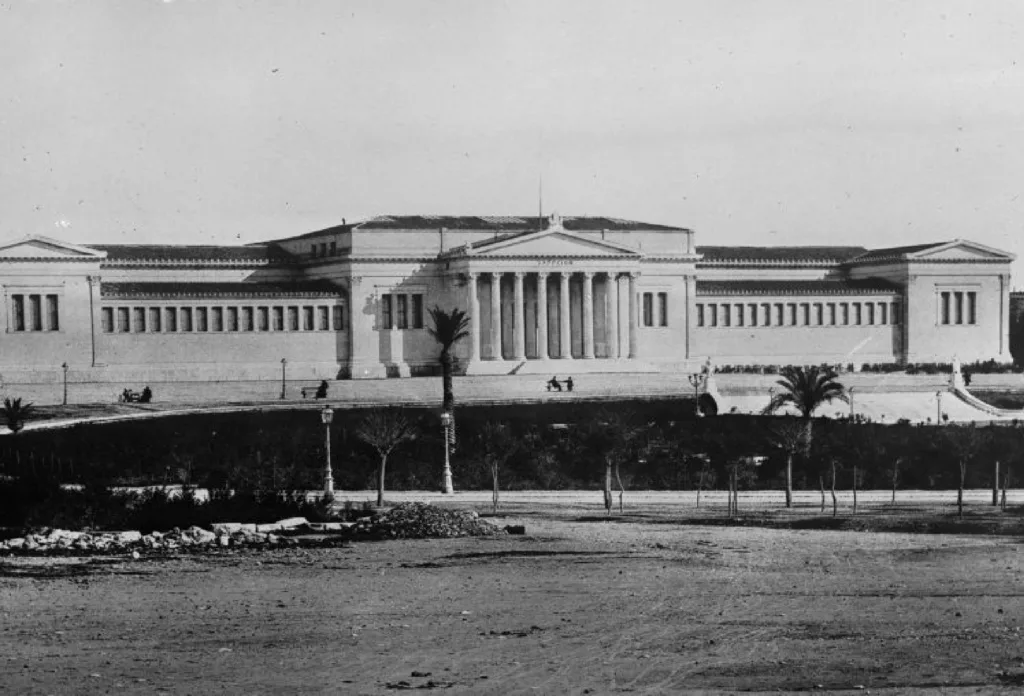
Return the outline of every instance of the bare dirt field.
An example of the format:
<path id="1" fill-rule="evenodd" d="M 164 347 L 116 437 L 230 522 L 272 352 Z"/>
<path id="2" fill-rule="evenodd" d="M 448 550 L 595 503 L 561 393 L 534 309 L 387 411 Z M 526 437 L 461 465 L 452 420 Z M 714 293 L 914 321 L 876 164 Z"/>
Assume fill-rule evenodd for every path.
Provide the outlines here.
<path id="1" fill-rule="evenodd" d="M 572 694 L 782 691 L 905 693 L 1020 693 L 1024 686 L 1024 553 L 1020 536 L 928 535 L 680 524 L 679 509 L 662 504 L 633 506 L 610 520 L 594 505 L 513 502 L 496 523 L 526 525 L 526 536 L 359 542 L 336 548 L 230 551 L 162 557 L 0 558 L 0 692 L 13 694 L 294 693 L 388 694 L 411 689 L 480 694 Z"/>

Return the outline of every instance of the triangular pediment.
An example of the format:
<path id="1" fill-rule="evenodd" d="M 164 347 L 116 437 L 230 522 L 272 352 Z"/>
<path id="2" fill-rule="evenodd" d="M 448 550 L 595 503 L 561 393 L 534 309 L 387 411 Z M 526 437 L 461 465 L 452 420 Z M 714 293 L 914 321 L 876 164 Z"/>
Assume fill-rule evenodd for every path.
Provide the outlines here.
<path id="1" fill-rule="evenodd" d="M 11 260 L 86 260 L 93 259 L 100 260 L 106 257 L 106 252 L 78 245 L 68 243 L 38 235 L 34 235 L 8 242 L 0 242 L 0 259 Z"/>
<path id="2" fill-rule="evenodd" d="M 636 256 L 640 255 L 638 251 L 627 246 L 598 239 L 592 239 L 562 229 L 548 230 L 518 235 L 474 246 L 468 251 L 472 256 L 479 257 L 497 256 L 506 257 L 579 257 L 583 258 Z"/>
<path id="3" fill-rule="evenodd" d="M 907 254 L 907 258 L 911 260 L 932 261 L 957 261 L 961 262 L 980 261 L 1001 261 L 1012 262 L 1015 258 L 1014 254 L 966 240 L 955 240 L 939 244 Z"/>

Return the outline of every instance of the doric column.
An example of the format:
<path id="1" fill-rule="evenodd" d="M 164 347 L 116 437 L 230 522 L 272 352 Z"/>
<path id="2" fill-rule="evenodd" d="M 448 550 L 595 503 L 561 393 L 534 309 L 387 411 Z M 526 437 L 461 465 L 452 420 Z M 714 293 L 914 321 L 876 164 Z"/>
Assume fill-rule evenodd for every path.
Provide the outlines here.
<path id="1" fill-rule="evenodd" d="M 537 356 L 539 360 L 544 360 L 548 359 L 548 311 L 547 288 L 547 273 L 542 272 L 537 275 L 537 322 L 538 326 L 537 337 Z"/>
<path id="2" fill-rule="evenodd" d="M 481 321 L 477 282 L 478 283 L 478 273 L 469 273 L 469 296 L 470 342 L 470 348 L 469 361 L 474 362 L 480 360 L 480 327 Z"/>
<path id="3" fill-rule="evenodd" d="M 501 295 L 501 274 L 497 272 L 490 272 L 491 286 L 491 315 L 490 334 L 492 349 L 491 357 L 496 360 L 502 360 L 501 329 L 501 307 L 500 303 Z"/>
<path id="4" fill-rule="evenodd" d="M 513 358 L 516 360 L 525 360 L 525 344 L 524 293 L 524 279 L 525 273 L 521 272 L 514 272 L 514 298 L 513 347 Z"/>
<path id="5" fill-rule="evenodd" d="M 583 273 L 583 318 L 582 322 L 583 342 L 583 356 L 586 360 L 594 358 L 594 330 L 593 293 L 593 279 L 594 273 L 588 271 Z"/>
<path id="6" fill-rule="evenodd" d="M 618 274 L 614 272 L 607 272 L 605 325 L 606 329 L 606 342 L 608 346 L 608 359 L 618 359 L 620 355 L 619 316 L 619 291 Z"/>
<path id="7" fill-rule="evenodd" d="M 628 299 L 629 303 L 629 358 L 634 359 L 638 357 L 638 322 L 637 272 L 629 272 L 629 295 Z"/>
<path id="8" fill-rule="evenodd" d="M 560 275 L 560 334 L 559 339 L 560 353 L 559 357 L 562 359 L 571 359 L 571 342 L 570 337 L 571 327 L 570 316 L 569 287 L 570 273 L 562 271 Z"/>

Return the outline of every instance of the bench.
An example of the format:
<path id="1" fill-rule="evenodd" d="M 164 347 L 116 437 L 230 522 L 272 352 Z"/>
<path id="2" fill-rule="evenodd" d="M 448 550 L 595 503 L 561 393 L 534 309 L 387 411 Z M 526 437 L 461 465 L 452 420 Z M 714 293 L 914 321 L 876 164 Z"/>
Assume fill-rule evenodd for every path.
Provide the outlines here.
<path id="1" fill-rule="evenodd" d="M 299 390 L 303 399 L 309 398 L 311 397 L 315 399 L 327 399 L 327 389 L 321 384 L 303 387 Z"/>

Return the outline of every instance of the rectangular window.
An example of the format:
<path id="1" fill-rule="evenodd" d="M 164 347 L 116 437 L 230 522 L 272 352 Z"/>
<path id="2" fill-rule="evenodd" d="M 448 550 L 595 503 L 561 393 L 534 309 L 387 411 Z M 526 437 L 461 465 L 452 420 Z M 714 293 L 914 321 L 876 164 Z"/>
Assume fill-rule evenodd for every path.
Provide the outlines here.
<path id="1" fill-rule="evenodd" d="M 183 332 L 193 332 L 193 312 L 191 308 L 181 308 L 179 317 L 180 319 L 180 330 Z"/>
<path id="2" fill-rule="evenodd" d="M 130 332 L 130 315 L 129 308 L 125 307 L 117 307 L 117 329 L 119 333 L 126 333 Z"/>
<path id="3" fill-rule="evenodd" d="M 161 332 L 161 310 L 159 307 L 150 308 L 150 325 L 149 327 L 151 332 L 157 333 Z"/>
<path id="4" fill-rule="evenodd" d="M 314 242 L 310 248 L 310 252 L 311 256 L 316 256 L 317 246 Z"/>
<path id="5" fill-rule="evenodd" d="M 787 306 L 789 318 L 788 324 L 791 326 L 797 325 L 797 305 L 794 303 L 788 303 L 788 306 Z"/>
<path id="6" fill-rule="evenodd" d="M 866 306 L 867 312 L 866 323 L 869 325 L 875 325 L 875 303 L 867 303 Z"/>
<path id="7" fill-rule="evenodd" d="M 177 332 L 177 308 L 166 308 L 164 311 L 164 327 L 166 332 Z"/>
<path id="8" fill-rule="evenodd" d="M 711 327 L 718 327 L 718 319 L 717 304 L 709 304 L 708 307 L 709 318 Z"/>
<path id="9" fill-rule="evenodd" d="M 341 331 L 345 329 L 345 307 L 341 304 L 333 306 L 333 327 L 335 331 Z"/>
<path id="10" fill-rule="evenodd" d="M 973 325 L 977 323 L 977 297 L 976 292 L 968 292 L 967 295 L 967 319 L 968 323 Z"/>
<path id="11" fill-rule="evenodd" d="M 146 330 L 146 312 L 145 308 L 139 307 L 135 307 L 133 310 L 134 319 L 133 324 L 134 332 L 139 333 L 144 333 Z"/>
<path id="12" fill-rule="evenodd" d="M 643 300 L 643 326 L 648 327 L 653 326 L 653 294 L 648 292 L 643 294 L 642 298 Z"/>
<path id="13" fill-rule="evenodd" d="M 748 304 L 749 316 L 749 325 L 755 328 L 758 324 L 757 307 L 756 304 Z"/>
<path id="14" fill-rule="evenodd" d="M 270 331 L 270 311 L 267 306 L 257 307 L 256 315 L 257 319 L 257 330 L 263 332 Z"/>
<path id="15" fill-rule="evenodd" d="M 29 295 L 29 301 L 31 329 L 33 331 L 43 331 L 42 316 L 42 308 L 40 295 Z"/>
<path id="16" fill-rule="evenodd" d="M 60 327 L 58 305 L 58 295 L 51 294 L 46 296 L 47 318 L 47 328 L 51 331 L 58 331 Z"/>
<path id="17" fill-rule="evenodd" d="M 763 322 L 763 326 L 771 326 L 770 304 L 765 303 L 761 305 L 761 314 Z"/>
<path id="18" fill-rule="evenodd" d="M 950 324 L 951 313 L 950 310 L 950 292 L 941 292 L 941 323 L 945 325 Z"/>
<path id="19" fill-rule="evenodd" d="M 381 330 L 389 330 L 393 328 L 393 315 L 392 294 L 383 294 L 381 297 Z"/>
<path id="20" fill-rule="evenodd" d="M 280 306 L 276 306 L 272 308 L 273 312 L 273 331 L 285 331 L 284 314 L 284 308 Z"/>
<path id="21" fill-rule="evenodd" d="M 415 294 L 410 297 L 412 297 L 412 328 L 416 329 L 420 329 L 424 328 L 423 294 Z"/>
<path id="22" fill-rule="evenodd" d="M 807 326 L 811 324 L 810 305 L 807 303 L 802 303 L 800 313 L 801 311 L 801 325 Z"/>
<path id="23" fill-rule="evenodd" d="M 721 304 L 722 318 L 722 325 L 725 327 L 731 327 L 731 305 L 727 304 Z"/>
<path id="24" fill-rule="evenodd" d="M 862 307 L 861 303 L 853 303 L 854 317 L 854 325 L 862 325 Z"/>
<path id="25" fill-rule="evenodd" d="M 330 244 L 330 255 L 333 256 L 337 255 L 337 242 L 335 241 L 331 241 Z"/>
<path id="26" fill-rule="evenodd" d="M 16 294 L 12 296 L 12 307 L 13 331 L 25 331 L 26 326 L 25 321 L 25 306 L 24 295 Z"/>
<path id="27" fill-rule="evenodd" d="M 836 325 L 837 321 L 836 304 L 834 303 L 828 303 L 828 325 L 832 326 Z"/>
<path id="28" fill-rule="evenodd" d="M 963 324 L 964 314 L 963 310 L 964 308 L 964 301 L 963 292 L 954 292 L 955 308 L 955 323 L 958 325 Z"/>
<path id="29" fill-rule="evenodd" d="M 114 328 L 113 325 L 113 309 L 109 307 L 104 307 L 101 311 L 101 329 L 103 333 L 112 333 Z"/>
<path id="30" fill-rule="evenodd" d="M 668 325 L 668 308 L 667 304 L 668 302 L 667 293 L 662 292 L 657 294 L 658 300 L 658 325 L 664 327 Z"/>
<path id="31" fill-rule="evenodd" d="M 288 306 L 288 331 L 297 331 L 300 329 L 299 316 L 299 308 L 296 306 Z"/>
<path id="32" fill-rule="evenodd" d="M 814 307 L 815 319 L 815 325 L 820 326 L 824 325 L 824 307 L 822 303 L 815 303 Z"/>
<path id="33" fill-rule="evenodd" d="M 883 325 L 888 325 L 887 304 L 883 303 L 878 304 L 879 319 L 879 323 Z"/>
<path id="34" fill-rule="evenodd" d="M 237 307 L 229 307 L 225 309 L 225 330 L 231 332 L 237 332 L 239 329 L 239 311 Z"/>
<path id="35" fill-rule="evenodd" d="M 743 327 L 745 324 L 744 307 L 743 303 L 735 305 L 736 325 L 739 327 Z"/>
<path id="36" fill-rule="evenodd" d="M 198 332 L 207 332 L 209 329 L 209 323 L 208 318 L 209 312 L 207 307 L 200 307 L 195 309 L 195 330 Z"/>
<path id="37" fill-rule="evenodd" d="M 314 308 L 311 306 L 305 306 L 302 308 L 303 318 L 303 331 L 310 331 L 314 330 Z"/>
<path id="38" fill-rule="evenodd" d="M 321 244 L 320 242 L 320 256 L 325 257 L 326 257 L 327 253 L 327 244 L 326 242 L 322 242 Z"/>
<path id="39" fill-rule="evenodd" d="M 250 332 L 254 331 L 255 326 L 254 319 L 254 307 L 241 307 L 241 324 L 240 331 Z"/>
<path id="40" fill-rule="evenodd" d="M 896 325 L 900 323 L 900 306 L 896 301 L 891 304 L 890 310 L 891 320 L 892 324 Z"/>
<path id="41" fill-rule="evenodd" d="M 408 329 L 408 296 L 403 294 L 395 295 L 396 303 L 396 328 L 401 330 Z"/>
<path id="42" fill-rule="evenodd" d="M 317 307 L 318 319 L 318 330 L 325 331 L 330 330 L 330 321 L 329 308 L 325 306 Z"/>
<path id="43" fill-rule="evenodd" d="M 215 307 L 210 309 L 211 315 L 211 331 L 218 332 L 222 332 L 224 329 L 224 315 L 223 308 L 219 307 Z"/>
<path id="44" fill-rule="evenodd" d="M 781 303 L 776 303 L 775 306 L 775 324 L 778 326 L 785 326 L 784 305 Z"/>
<path id="45" fill-rule="evenodd" d="M 705 306 L 702 304 L 696 304 L 697 316 L 697 327 L 705 327 Z"/>
<path id="46" fill-rule="evenodd" d="M 841 321 L 842 325 L 849 325 L 850 321 L 850 309 L 848 303 L 843 303 L 840 305 L 841 309 Z"/>

